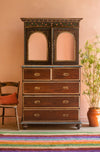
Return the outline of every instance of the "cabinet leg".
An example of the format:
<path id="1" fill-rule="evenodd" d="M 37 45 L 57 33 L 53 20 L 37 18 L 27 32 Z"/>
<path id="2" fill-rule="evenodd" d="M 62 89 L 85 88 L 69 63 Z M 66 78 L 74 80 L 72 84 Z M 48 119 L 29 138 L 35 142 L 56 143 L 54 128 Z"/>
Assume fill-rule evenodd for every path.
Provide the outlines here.
<path id="1" fill-rule="evenodd" d="M 27 124 L 23 124 L 22 127 L 23 129 L 27 129 L 28 127 L 28 125 Z"/>
<path id="2" fill-rule="evenodd" d="M 78 124 L 76 125 L 77 129 L 80 129 L 81 125 L 82 124 Z"/>

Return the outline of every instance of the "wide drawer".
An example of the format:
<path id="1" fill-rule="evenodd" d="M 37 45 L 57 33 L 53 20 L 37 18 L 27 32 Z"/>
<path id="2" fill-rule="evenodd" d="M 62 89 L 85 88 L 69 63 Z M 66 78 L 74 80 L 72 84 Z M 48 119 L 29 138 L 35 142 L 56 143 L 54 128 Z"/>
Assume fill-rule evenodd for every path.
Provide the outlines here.
<path id="1" fill-rule="evenodd" d="M 58 68 L 60 69 L 53 69 L 52 72 L 52 79 L 79 79 L 79 68 L 73 68 L 69 69 L 71 68 L 64 69 Z"/>
<path id="2" fill-rule="evenodd" d="M 24 107 L 79 107 L 79 97 L 24 97 Z"/>
<path id="3" fill-rule="evenodd" d="M 39 120 L 37 121 L 42 120 L 78 120 L 78 110 L 53 110 L 45 109 L 47 110 L 42 109 L 44 110 L 24 110 L 24 121 L 30 121 Z"/>
<path id="4" fill-rule="evenodd" d="M 79 93 L 79 84 L 78 82 L 72 83 L 30 83 L 26 82 L 24 83 L 23 84 L 23 93 L 29 94 L 40 93 L 50 93 L 55 94 L 60 93 L 58 94 L 65 93 L 73 93 L 71 94 Z"/>
<path id="5" fill-rule="evenodd" d="M 27 69 L 23 69 L 23 79 L 50 79 L 50 69 L 29 69 L 25 68 Z"/>

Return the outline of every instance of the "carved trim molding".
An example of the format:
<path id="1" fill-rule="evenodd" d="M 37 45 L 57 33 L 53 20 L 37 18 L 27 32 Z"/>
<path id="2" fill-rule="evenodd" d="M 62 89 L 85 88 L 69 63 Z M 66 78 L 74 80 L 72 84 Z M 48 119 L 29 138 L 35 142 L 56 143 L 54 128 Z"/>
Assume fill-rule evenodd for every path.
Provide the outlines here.
<path id="1" fill-rule="evenodd" d="M 75 28 L 78 28 L 79 26 L 79 21 L 83 19 L 81 18 L 21 18 L 21 19 L 25 24 L 26 29 L 28 27 L 64 27 L 73 28 L 71 27 Z"/>

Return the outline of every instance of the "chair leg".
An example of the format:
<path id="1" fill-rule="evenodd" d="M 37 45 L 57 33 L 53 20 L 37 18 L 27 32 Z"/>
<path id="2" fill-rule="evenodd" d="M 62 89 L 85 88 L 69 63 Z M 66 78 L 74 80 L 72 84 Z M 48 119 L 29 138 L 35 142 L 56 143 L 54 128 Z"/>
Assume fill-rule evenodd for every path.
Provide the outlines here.
<path id="1" fill-rule="evenodd" d="M 5 108 L 3 106 L 2 117 L 2 125 L 4 125 L 4 118 L 5 112 Z"/>
<path id="2" fill-rule="evenodd" d="M 20 129 L 19 124 L 19 120 L 18 116 L 17 107 L 15 108 L 16 112 L 16 119 L 18 130 Z"/>

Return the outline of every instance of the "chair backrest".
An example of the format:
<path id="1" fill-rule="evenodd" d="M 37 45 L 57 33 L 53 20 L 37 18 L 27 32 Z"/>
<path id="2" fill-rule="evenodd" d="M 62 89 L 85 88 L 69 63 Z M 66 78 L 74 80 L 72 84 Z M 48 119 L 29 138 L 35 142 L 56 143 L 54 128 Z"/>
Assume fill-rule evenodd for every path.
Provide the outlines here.
<path id="1" fill-rule="evenodd" d="M 17 91 L 16 89 L 17 99 L 19 95 L 19 88 L 20 82 L 19 81 L 17 82 L 0 82 L 0 94 L 1 96 L 10 95 L 12 93 L 3 93 L 2 90 L 3 87 L 16 87 Z"/>

